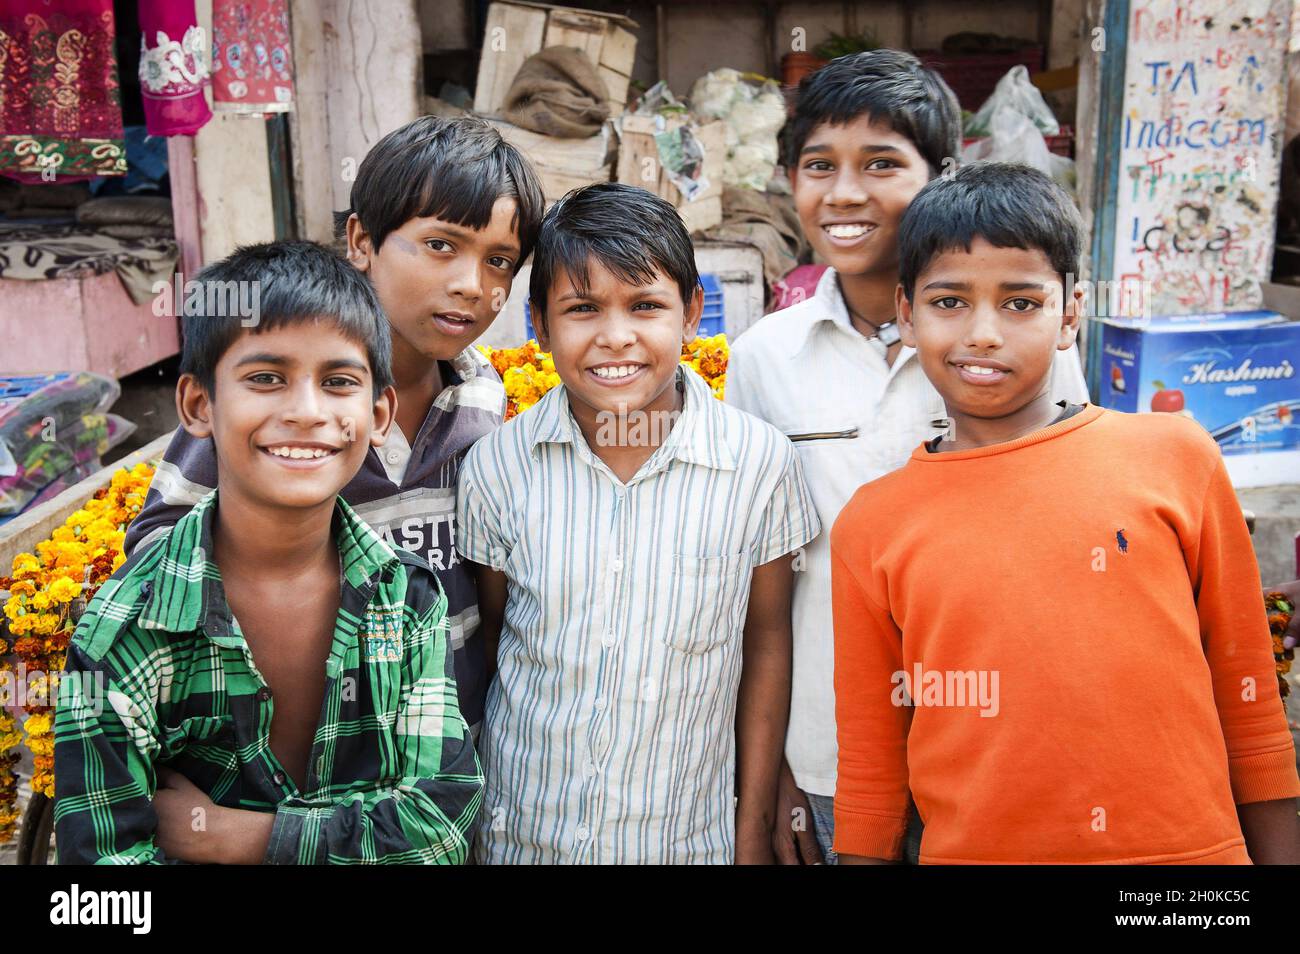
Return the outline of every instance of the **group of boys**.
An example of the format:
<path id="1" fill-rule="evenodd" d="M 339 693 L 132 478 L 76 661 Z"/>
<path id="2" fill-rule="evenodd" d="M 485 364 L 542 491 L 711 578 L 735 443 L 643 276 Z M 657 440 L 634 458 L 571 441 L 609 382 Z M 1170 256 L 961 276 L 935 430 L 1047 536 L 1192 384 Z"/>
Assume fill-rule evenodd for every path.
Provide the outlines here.
<path id="1" fill-rule="evenodd" d="M 249 246 L 208 267 L 199 280 L 259 284 L 257 325 L 187 313 L 176 405 L 181 423 L 127 537 L 128 560 L 93 598 L 71 644 L 55 722 L 56 846 L 62 863 L 792 863 L 1299 863 L 1296 756 L 1281 706 L 1252 545 L 1214 441 L 1175 415 L 1123 415 L 1090 406 L 1075 347 L 1082 302 L 1060 291 L 1077 270 L 1082 226 L 1069 197 L 1044 176 L 1022 166 L 979 164 L 946 172 L 959 146 L 959 108 L 944 82 L 906 53 L 876 51 L 837 59 L 802 83 L 785 145 L 803 231 L 828 267 L 812 297 L 764 319 L 734 342 L 722 403 L 679 356 L 700 325 L 703 301 L 691 240 L 674 208 L 643 190 L 608 182 L 573 191 L 544 213 L 539 180 L 522 156 L 481 120 L 420 119 L 384 137 L 362 162 L 340 225 L 348 260 L 308 241 Z M 531 255 L 530 301 L 538 338 L 563 383 L 505 425 L 503 384 L 475 347 Z"/>

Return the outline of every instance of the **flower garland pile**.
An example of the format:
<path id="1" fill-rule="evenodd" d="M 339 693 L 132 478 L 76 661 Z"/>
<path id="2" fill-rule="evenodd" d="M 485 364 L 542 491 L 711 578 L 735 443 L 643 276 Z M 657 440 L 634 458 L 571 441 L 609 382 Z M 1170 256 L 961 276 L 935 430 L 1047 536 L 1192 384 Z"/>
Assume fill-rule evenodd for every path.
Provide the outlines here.
<path id="1" fill-rule="evenodd" d="M 1294 659 L 1296 643 L 1295 637 L 1285 635 L 1296 608 L 1281 591 L 1272 591 L 1265 595 L 1265 603 L 1275 659 L 1280 695 L 1285 698 L 1291 690 L 1285 675 L 1291 670 L 1291 663 Z"/>
<path id="2" fill-rule="evenodd" d="M 10 593 L 3 607 L 9 639 L 0 639 L 0 695 L 21 684 L 22 699 L 0 698 L 0 844 L 12 839 L 17 821 L 17 746 L 22 739 L 16 720 L 3 706 L 21 702 L 28 716 L 22 727 L 34 759 L 33 791 L 53 797 L 53 717 L 58 679 L 75 625 L 71 619 L 74 599 L 89 600 L 102 583 L 125 561 L 122 550 L 126 527 L 140 511 L 155 469 L 147 463 L 115 472 L 108 486 L 101 489 L 32 552 L 15 556 L 10 577 L 0 577 L 0 589 Z M 18 658 L 23 674 L 4 658 L 11 652 Z"/>
<path id="3" fill-rule="evenodd" d="M 479 350 L 491 363 L 501 377 L 507 394 L 506 421 L 533 406 L 550 390 L 561 383 L 550 354 L 541 351 L 535 340 L 530 340 L 521 347 L 502 349 L 479 346 Z M 713 336 L 697 338 L 682 345 L 681 361 L 701 375 L 710 385 L 716 397 L 722 399 L 724 391 L 729 349 L 725 333 Z"/>

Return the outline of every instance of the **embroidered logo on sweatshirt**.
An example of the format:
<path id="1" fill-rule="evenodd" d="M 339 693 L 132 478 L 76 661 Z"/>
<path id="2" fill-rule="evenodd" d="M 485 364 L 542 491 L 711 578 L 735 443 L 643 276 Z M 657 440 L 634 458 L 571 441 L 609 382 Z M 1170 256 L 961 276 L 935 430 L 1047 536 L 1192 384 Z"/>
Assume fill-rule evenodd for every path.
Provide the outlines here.
<path id="1" fill-rule="evenodd" d="M 1118 549 L 1121 554 L 1127 555 L 1128 551 L 1128 541 L 1124 534 L 1124 529 L 1120 528 L 1116 533 L 1117 545 Z"/>

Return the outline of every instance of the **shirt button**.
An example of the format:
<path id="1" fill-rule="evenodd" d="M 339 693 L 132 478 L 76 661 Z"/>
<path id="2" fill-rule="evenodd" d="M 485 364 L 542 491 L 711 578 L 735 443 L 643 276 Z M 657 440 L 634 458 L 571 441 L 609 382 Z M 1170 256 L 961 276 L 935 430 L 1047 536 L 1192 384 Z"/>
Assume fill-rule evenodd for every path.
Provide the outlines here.
<path id="1" fill-rule="evenodd" d="M 598 712 L 603 712 L 606 708 L 606 701 L 603 699 L 596 699 L 593 704 L 593 708 Z"/>
<path id="2" fill-rule="evenodd" d="M 576 836 L 579 841 L 586 841 L 590 836 L 590 830 L 586 824 L 580 824 L 575 831 Z"/>
<path id="3" fill-rule="evenodd" d="M 395 450 L 390 450 L 387 454 L 388 463 L 395 464 L 400 460 L 401 455 L 399 451 Z"/>
<path id="4" fill-rule="evenodd" d="M 277 770 L 272 777 L 272 781 L 278 786 L 284 786 L 287 777 L 284 772 Z"/>
<path id="5" fill-rule="evenodd" d="M 617 573 L 621 572 L 623 568 L 623 561 L 619 558 L 614 558 L 611 563 L 611 568 L 612 572 Z"/>
<path id="6" fill-rule="evenodd" d="M 263 686 L 257 691 L 256 696 L 259 701 L 266 702 L 272 697 L 272 690 L 267 686 Z"/>
<path id="7" fill-rule="evenodd" d="M 140 591 L 140 595 L 145 598 L 149 598 L 151 596 L 153 589 L 153 585 L 152 581 L 146 580 L 141 584 Z"/>
<path id="8" fill-rule="evenodd" d="M 597 773 L 597 768 L 594 762 L 588 759 L 584 764 L 584 774 L 588 777 L 594 777 Z"/>
<path id="9" fill-rule="evenodd" d="M 602 636 L 602 645 L 606 648 L 613 648 L 616 644 L 616 636 L 612 633 L 607 633 Z"/>

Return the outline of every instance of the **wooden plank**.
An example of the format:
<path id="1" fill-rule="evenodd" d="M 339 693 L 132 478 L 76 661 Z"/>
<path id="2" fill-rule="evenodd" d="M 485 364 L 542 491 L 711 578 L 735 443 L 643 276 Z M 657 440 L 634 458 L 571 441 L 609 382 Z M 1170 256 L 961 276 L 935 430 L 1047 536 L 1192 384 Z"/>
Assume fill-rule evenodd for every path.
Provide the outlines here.
<path id="1" fill-rule="evenodd" d="M 605 34 L 598 62 L 599 66 L 608 68 L 625 76 L 630 76 L 633 71 L 636 47 L 636 36 L 628 30 L 616 25 L 611 24 Z"/>
<path id="2" fill-rule="evenodd" d="M 106 486 L 118 469 L 161 458 L 174 433 L 169 432 L 86 478 L 57 496 L 22 514 L 0 527 L 0 575 L 9 575 L 14 557 L 22 552 L 33 552 L 37 544 L 44 540 L 101 487 Z"/>
<path id="3" fill-rule="evenodd" d="M 605 19 L 594 15 L 575 11 L 555 9 L 551 11 L 548 18 L 543 48 L 558 46 L 574 47 L 584 51 L 592 61 L 593 66 L 599 63 L 604 42 L 607 24 Z"/>
<path id="4" fill-rule="evenodd" d="M 524 60 L 542 49 L 547 20 L 546 10 L 511 3 L 495 2 L 490 5 L 480 60 L 474 105 L 475 112 L 487 115 L 499 113 L 510 86 Z"/>
<path id="5" fill-rule="evenodd" d="M 609 92 L 609 100 L 619 106 L 618 112 L 622 113 L 622 108 L 626 103 L 630 80 L 629 76 L 620 73 L 602 64 L 597 69 Z"/>

